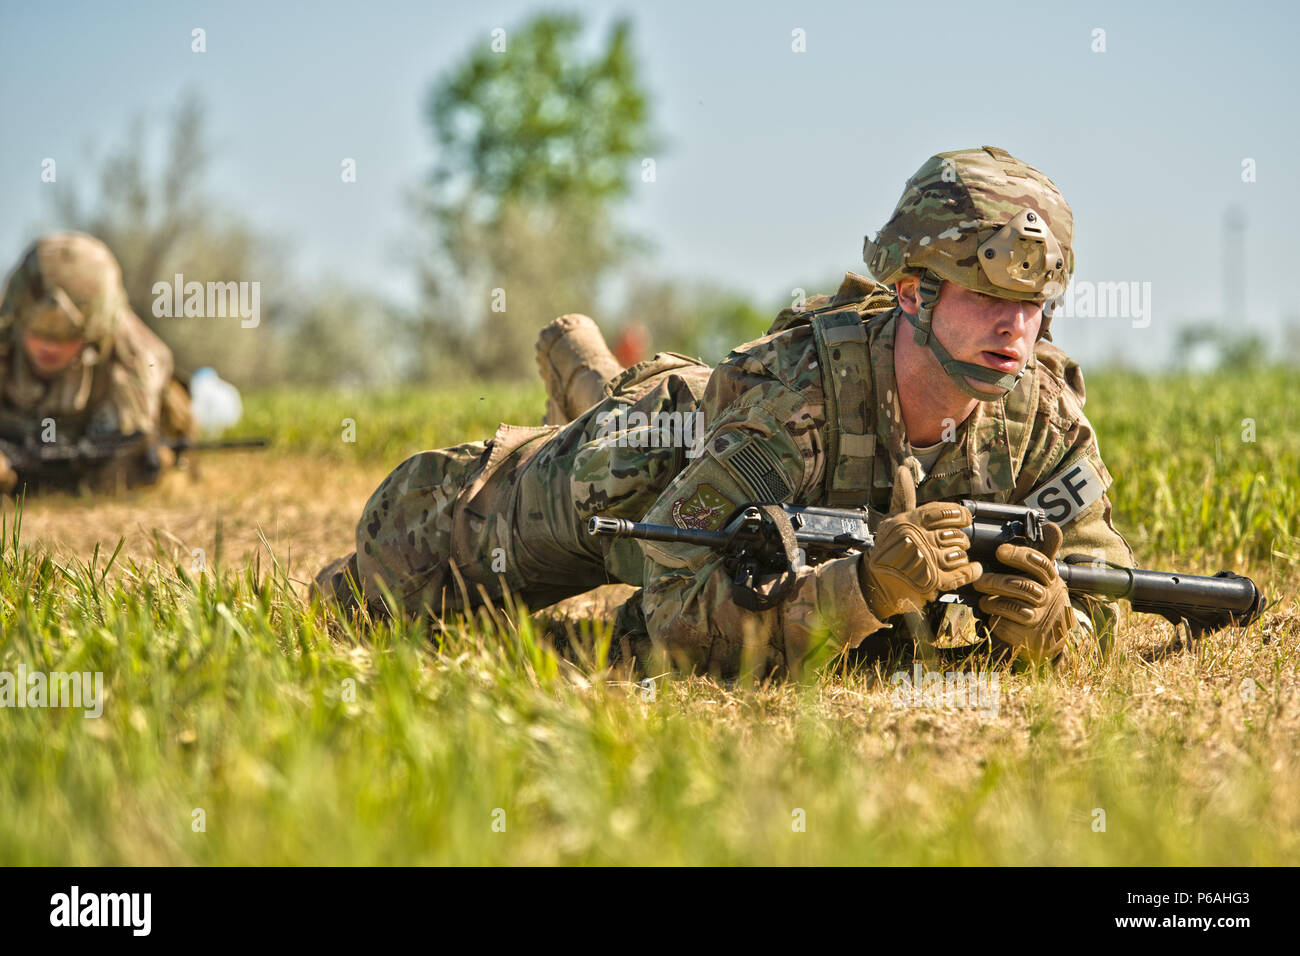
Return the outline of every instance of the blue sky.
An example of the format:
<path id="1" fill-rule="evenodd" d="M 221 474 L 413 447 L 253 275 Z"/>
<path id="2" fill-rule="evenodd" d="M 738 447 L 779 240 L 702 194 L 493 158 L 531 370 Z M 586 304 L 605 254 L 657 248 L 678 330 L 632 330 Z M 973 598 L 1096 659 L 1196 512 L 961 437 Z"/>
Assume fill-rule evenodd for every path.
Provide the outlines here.
<path id="1" fill-rule="evenodd" d="M 1056 340 L 1086 363 L 1118 354 L 1147 365 L 1166 353 L 1178 321 L 1222 313 L 1222 221 L 1230 204 L 1245 213 L 1246 299 L 1231 321 L 1276 336 L 1283 315 L 1300 315 L 1300 297 L 1290 282 L 1300 245 L 1289 216 L 1298 208 L 1297 58 L 1291 52 L 1300 16 L 1285 3 L 1024 4 L 995 19 L 985 3 L 877 4 L 778 1 L 743 4 L 661 2 L 643 7 L 589 2 L 565 3 L 601 29 L 619 11 L 633 16 L 637 49 L 663 141 L 655 183 L 638 183 L 624 214 L 657 245 L 645 270 L 719 282 L 773 305 L 860 263 L 862 236 L 885 222 L 907 176 L 932 152 L 985 143 L 1002 146 L 1052 175 L 1074 208 L 1079 280 L 1151 282 L 1152 322 L 1145 329 L 1118 319 L 1058 320 Z M 212 190 L 230 209 L 286 241 L 300 276 L 340 278 L 408 303 L 416 293 L 404 251 L 413 232 L 404 197 L 435 159 L 422 108 L 429 85 L 472 44 L 488 44 L 493 27 L 513 27 L 539 6 L 529 3 L 56 3 L 0 4 L 0 103 L 7 137 L 0 155 L 0 257 L 6 271 L 39 227 L 53 225 L 46 191 L 94 173 L 90 149 L 120 143 L 132 116 L 163 119 L 186 89 L 199 92 L 208 105 Z M 338 178 L 341 158 L 356 157 L 359 182 L 345 187 Z M 60 183 L 40 183 L 40 162 L 56 157 Z M 207 53 L 190 52 L 190 30 L 206 29 Z M 806 53 L 791 52 L 794 28 L 806 30 Z M 1246 158 L 1255 160 L 1256 182 L 1240 180 Z M 1106 52 L 1092 52 L 1096 28 L 1105 30 Z"/>

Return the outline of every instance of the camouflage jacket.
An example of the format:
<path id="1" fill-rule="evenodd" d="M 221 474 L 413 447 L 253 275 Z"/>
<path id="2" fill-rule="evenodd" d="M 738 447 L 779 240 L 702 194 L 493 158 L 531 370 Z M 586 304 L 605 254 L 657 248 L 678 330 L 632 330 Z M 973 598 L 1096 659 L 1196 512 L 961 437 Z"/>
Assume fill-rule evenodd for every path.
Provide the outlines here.
<path id="1" fill-rule="evenodd" d="M 707 433 L 704 452 L 680 471 L 644 519 L 684 527 L 718 527 L 736 506 L 758 500 L 845 506 L 864 502 L 885 511 L 896 469 L 906 458 L 906 437 L 894 384 L 893 349 L 898 321 L 886 289 L 850 273 L 834 298 L 814 300 L 803 314 L 783 313 L 767 336 L 733 350 L 711 375 L 701 404 Z M 1005 503 L 1034 502 L 1062 525 L 1064 539 L 1059 558 L 1077 555 L 1133 566 L 1133 553 L 1111 522 L 1111 505 L 1104 492 L 1111 482 L 1083 407 L 1085 396 L 1081 370 L 1059 348 L 1040 340 L 1016 389 L 996 402 L 980 402 L 917 485 L 917 503 L 964 498 Z M 818 648 L 819 634 L 829 636 L 832 647 L 848 648 L 887 624 L 873 616 L 860 590 L 856 555 L 800 569 L 794 589 L 780 606 L 764 611 L 745 611 L 734 602 L 720 556 L 704 547 L 640 541 L 645 558 L 643 606 L 650 639 L 680 666 L 727 674 L 743 669 L 796 672 Z M 1074 602 L 1103 640 L 1113 626 L 1115 607 L 1079 597 Z M 1080 473 L 1088 475 L 1096 500 L 1061 504 L 1061 482 L 1077 488 Z M 846 375 L 852 363 L 839 353 L 858 342 L 864 374 Z M 822 366 L 831 362 L 840 384 L 827 393 Z"/>
<path id="2" fill-rule="evenodd" d="M 52 380 L 41 380 L 31 370 L 16 330 L 0 344 L 0 411 L 7 428 L 40 432 L 45 418 L 54 420 L 58 441 L 73 440 L 83 436 L 142 433 L 188 433 L 193 427 L 184 390 L 174 386 L 172 351 L 132 312 L 121 317 L 109 354 L 101 356 L 89 346 L 72 366 Z"/>

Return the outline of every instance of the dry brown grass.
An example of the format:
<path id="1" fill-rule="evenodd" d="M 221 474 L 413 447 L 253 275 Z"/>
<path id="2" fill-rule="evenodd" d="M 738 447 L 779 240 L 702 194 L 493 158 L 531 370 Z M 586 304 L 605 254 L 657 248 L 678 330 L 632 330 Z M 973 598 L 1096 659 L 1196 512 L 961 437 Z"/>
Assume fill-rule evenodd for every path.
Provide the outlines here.
<path id="1" fill-rule="evenodd" d="M 158 486 L 114 496 L 50 495 L 27 501 L 23 513 L 23 540 L 60 559 L 88 560 L 97 547 L 108 554 L 122 542 L 120 559 L 148 563 L 157 557 L 159 543 L 168 559 L 190 567 L 194 549 L 203 549 L 208 567 L 238 567 L 260 559 L 265 569 L 273 555 L 299 583 L 309 580 L 326 562 L 352 549 L 355 525 L 366 499 L 387 473 L 385 465 L 358 466 L 325 459 L 236 451 L 205 456 L 195 467 L 170 472 Z M 2 512 L 12 520 L 15 504 L 6 501 Z"/>

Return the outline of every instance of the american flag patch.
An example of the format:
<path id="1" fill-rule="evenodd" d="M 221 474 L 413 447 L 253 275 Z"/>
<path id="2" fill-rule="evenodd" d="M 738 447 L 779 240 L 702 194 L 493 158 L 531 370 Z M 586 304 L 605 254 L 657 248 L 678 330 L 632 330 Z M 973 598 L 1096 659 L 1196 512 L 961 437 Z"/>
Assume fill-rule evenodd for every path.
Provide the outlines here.
<path id="1" fill-rule="evenodd" d="M 781 503 L 790 500 L 793 494 L 780 469 L 770 454 L 751 439 L 740 443 L 726 454 L 725 459 L 727 463 L 753 497 L 754 502 Z"/>

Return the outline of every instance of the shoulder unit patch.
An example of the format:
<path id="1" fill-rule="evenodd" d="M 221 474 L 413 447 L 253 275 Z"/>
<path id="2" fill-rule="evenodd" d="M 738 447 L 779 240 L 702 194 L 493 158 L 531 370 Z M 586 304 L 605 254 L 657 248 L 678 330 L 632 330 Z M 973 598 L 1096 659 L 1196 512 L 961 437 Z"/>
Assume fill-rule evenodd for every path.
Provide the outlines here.
<path id="1" fill-rule="evenodd" d="M 733 502 L 708 483 L 701 483 L 692 494 L 674 500 L 671 507 L 672 522 L 676 527 L 709 530 L 717 530 L 736 507 Z"/>

